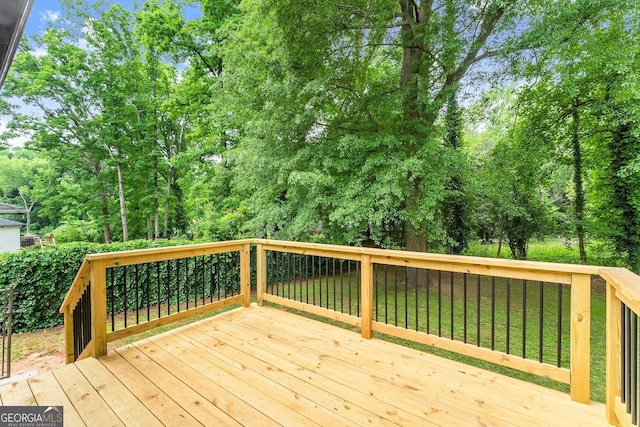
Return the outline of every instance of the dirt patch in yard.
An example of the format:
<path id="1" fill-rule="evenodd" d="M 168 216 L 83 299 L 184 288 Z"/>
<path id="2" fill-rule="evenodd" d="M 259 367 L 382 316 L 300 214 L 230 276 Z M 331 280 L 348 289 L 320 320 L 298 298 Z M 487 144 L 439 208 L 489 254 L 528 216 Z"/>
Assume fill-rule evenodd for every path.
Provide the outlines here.
<path id="1" fill-rule="evenodd" d="M 40 373 L 64 366 L 65 362 L 64 349 L 64 330 L 62 326 L 51 328 L 35 332 L 27 332 L 14 334 L 12 338 L 12 350 L 11 377 L 36 370 Z"/>

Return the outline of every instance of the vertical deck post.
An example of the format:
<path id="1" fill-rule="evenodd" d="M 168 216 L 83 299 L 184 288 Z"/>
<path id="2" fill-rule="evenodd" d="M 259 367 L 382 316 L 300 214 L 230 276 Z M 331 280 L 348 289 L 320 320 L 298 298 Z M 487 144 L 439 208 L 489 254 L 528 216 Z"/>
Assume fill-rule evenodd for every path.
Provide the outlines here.
<path id="1" fill-rule="evenodd" d="M 64 315 L 63 313 L 64 323 L 65 349 L 65 363 L 68 364 L 73 363 L 75 355 L 74 352 L 74 333 L 73 316 L 71 308 L 67 305 L 64 309 Z"/>
<path id="2" fill-rule="evenodd" d="M 620 382 L 621 374 L 620 358 L 621 346 L 621 302 L 616 293 L 615 289 L 611 284 L 607 282 L 606 287 L 606 414 L 608 423 L 619 427 L 620 423 L 615 412 L 615 404 L 616 400 L 621 394 L 621 386 Z"/>
<path id="3" fill-rule="evenodd" d="M 107 331 L 107 321 L 106 276 L 106 267 L 105 262 L 101 260 L 90 261 L 91 293 L 91 329 L 92 333 L 91 350 L 92 356 L 98 358 L 107 354 L 107 341 L 106 337 Z"/>
<path id="4" fill-rule="evenodd" d="M 371 339 L 373 335 L 372 327 L 373 311 L 373 266 L 370 255 L 362 255 L 361 260 L 361 268 L 362 272 L 361 277 L 361 296 L 362 300 L 361 305 L 362 333 L 362 337 L 366 339 Z"/>
<path id="5" fill-rule="evenodd" d="M 244 244 L 240 254 L 240 285 L 242 296 L 243 296 L 241 304 L 244 307 L 250 307 L 250 301 L 251 297 L 250 293 L 251 291 L 250 276 L 250 243 Z"/>
<path id="6" fill-rule="evenodd" d="M 266 289 L 267 281 L 267 262 L 266 251 L 263 246 L 260 242 L 257 246 L 256 262 L 257 264 L 256 268 L 257 272 L 257 306 L 264 306 L 263 295 Z"/>
<path id="7" fill-rule="evenodd" d="M 589 274 L 572 274 L 571 294 L 570 350 L 570 392 L 572 400 L 587 404 L 591 402 L 590 395 L 590 292 L 591 282 Z"/>

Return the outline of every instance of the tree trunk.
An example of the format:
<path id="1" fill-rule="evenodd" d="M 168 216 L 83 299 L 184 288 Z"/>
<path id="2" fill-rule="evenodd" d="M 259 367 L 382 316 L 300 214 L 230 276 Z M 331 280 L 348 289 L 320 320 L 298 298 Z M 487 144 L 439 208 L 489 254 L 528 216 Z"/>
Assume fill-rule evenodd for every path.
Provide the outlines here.
<path id="1" fill-rule="evenodd" d="M 146 222 L 147 236 L 147 240 L 153 240 L 152 222 L 150 213 L 147 213 L 146 216 Z"/>
<path id="2" fill-rule="evenodd" d="M 165 202 L 164 213 L 163 234 L 163 238 L 168 238 L 168 224 L 170 203 L 170 199 L 172 188 L 172 183 L 175 172 L 175 168 L 170 167 L 169 173 L 167 179 L 167 189 Z"/>
<path id="3" fill-rule="evenodd" d="M 157 154 L 155 154 L 154 165 L 154 235 L 153 239 L 156 240 L 160 237 L 159 213 L 159 201 L 158 178 L 158 165 Z"/>
<path id="4" fill-rule="evenodd" d="M 104 231 L 105 243 L 112 243 L 112 236 L 109 221 L 109 212 L 108 208 L 107 199 L 105 195 L 102 193 L 100 197 L 101 201 L 102 213 L 104 221 L 103 227 Z"/>
<path id="5" fill-rule="evenodd" d="M 579 135 L 579 113 L 576 99 L 576 105 L 574 105 L 572 113 L 573 117 L 573 123 L 572 146 L 573 152 L 574 174 L 573 178 L 576 197 L 575 204 L 575 210 L 576 230 L 578 239 L 580 259 L 582 264 L 587 264 L 587 256 L 585 248 L 584 212 L 585 200 L 585 196 L 583 188 L 582 169 L 582 157 L 580 140 Z"/>
<path id="6" fill-rule="evenodd" d="M 110 221 L 108 204 L 107 197 L 103 192 L 100 192 L 101 211 L 104 223 L 103 224 L 105 243 L 112 243 L 112 235 L 109 222 Z M 89 159 L 91 165 L 93 169 L 93 173 L 98 181 L 101 171 L 100 163 L 93 159 Z"/>
<path id="7" fill-rule="evenodd" d="M 122 167 L 121 163 L 117 161 L 116 165 L 118 177 L 119 196 L 120 206 L 120 212 L 122 227 L 123 239 L 123 243 L 129 240 L 126 208 L 126 204 L 124 188 L 124 183 Z"/>

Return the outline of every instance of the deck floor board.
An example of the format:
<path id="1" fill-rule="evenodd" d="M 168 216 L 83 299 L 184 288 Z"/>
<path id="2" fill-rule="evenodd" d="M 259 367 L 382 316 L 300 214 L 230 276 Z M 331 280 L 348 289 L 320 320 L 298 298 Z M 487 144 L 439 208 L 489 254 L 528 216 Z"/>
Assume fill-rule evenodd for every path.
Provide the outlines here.
<path id="1" fill-rule="evenodd" d="M 602 426 L 606 425 L 604 404 L 583 405 L 572 401 L 566 394 L 377 339 L 365 340 L 356 333 L 272 308 L 253 306 L 247 309 L 238 309 L 119 348 L 99 360 L 89 359 L 0 388 L 2 405 L 64 405 L 66 425 L 145 425 L 191 426 L 195 425 L 295 426 L 307 425 L 462 426 L 474 425 L 495 426 Z"/>

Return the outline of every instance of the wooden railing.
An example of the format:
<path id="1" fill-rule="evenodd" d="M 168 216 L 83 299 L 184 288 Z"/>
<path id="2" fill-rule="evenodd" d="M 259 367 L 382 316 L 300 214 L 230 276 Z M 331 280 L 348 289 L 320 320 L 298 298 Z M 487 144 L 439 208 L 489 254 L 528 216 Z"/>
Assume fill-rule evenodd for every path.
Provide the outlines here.
<path id="1" fill-rule="evenodd" d="M 606 319 L 607 326 L 606 335 L 606 396 L 607 418 L 608 422 L 615 425 L 639 425 L 638 415 L 640 403 L 639 385 L 640 369 L 638 355 L 640 351 L 640 342 L 638 338 L 638 316 L 640 316 L 640 277 L 626 269 L 616 268 L 609 268 L 601 270 L 601 275 L 606 281 L 607 302 Z"/>
<path id="2" fill-rule="evenodd" d="M 226 242 L 87 255 L 60 309 L 64 316 L 65 325 L 66 359 L 68 363 L 87 357 L 98 357 L 105 355 L 108 342 L 159 327 L 203 313 L 237 303 L 248 306 L 250 302 L 250 240 Z"/>
<path id="3" fill-rule="evenodd" d="M 590 403 L 590 373 L 591 275 L 600 275 L 607 281 L 606 393 L 608 422 L 615 425 L 638 425 L 638 411 L 640 407 L 638 357 L 639 347 L 637 317 L 640 313 L 640 277 L 624 269 L 445 255 L 256 239 L 209 244 L 93 255 L 87 256 L 60 310 L 64 314 L 68 362 L 88 356 L 98 357 L 106 353 L 106 342 L 234 303 L 248 306 L 250 301 L 250 245 L 256 244 L 256 295 L 258 304 L 272 303 L 351 324 L 359 328 L 364 339 L 376 333 L 388 334 L 567 383 L 574 401 Z M 222 292 L 220 276 L 236 270 L 222 265 L 223 260 L 213 256 L 236 253 L 239 257 L 238 275 L 229 280 L 237 282 L 229 295 L 228 284 Z M 164 303 L 167 311 L 152 317 L 149 299 L 129 290 L 132 282 L 142 283 L 142 294 L 149 295 L 158 291 L 160 296 L 152 300 L 154 311 Z M 159 281 L 153 292 L 149 292 L 149 278 Z M 187 295 L 181 307 L 176 294 Z"/>
<path id="4" fill-rule="evenodd" d="M 257 304 L 269 302 L 319 315 L 360 327 L 364 338 L 370 338 L 377 332 L 410 340 L 545 377 L 569 384 L 572 400 L 590 403 L 590 299 L 591 275 L 600 272 L 597 267 L 506 260 L 397 251 L 278 241 L 257 240 Z M 560 296 L 559 312 L 553 316 L 560 319 L 558 341 L 562 340 L 563 320 L 568 327 L 568 367 L 561 366 L 559 351 L 557 365 L 547 362 L 540 356 L 536 361 L 510 351 L 511 309 L 511 280 L 519 280 L 520 286 L 539 289 L 537 302 L 544 298 L 544 287 L 554 286 Z M 457 333 L 454 326 L 456 308 L 455 289 L 467 290 L 469 274 L 476 284 L 487 289 L 491 315 L 488 327 L 487 349 L 480 345 L 482 331 L 476 334 L 476 343 L 468 342 L 467 296 L 461 301 L 465 323 Z M 357 275 L 357 306 L 348 312 L 341 309 L 345 305 L 352 308 L 352 304 L 331 304 L 335 294 L 343 298 L 347 295 L 339 283 L 354 283 L 353 274 Z M 379 294 L 389 295 L 388 276 L 394 276 L 395 308 L 382 301 Z M 507 323 L 497 327 L 495 315 L 499 298 L 503 303 Z M 352 272 L 346 275 L 332 267 L 336 259 L 338 264 L 357 262 Z M 497 329 L 506 332 L 505 349 L 499 350 L 496 345 Z M 437 326 L 430 330 L 427 319 L 420 320 L 428 311 Z M 445 284 L 448 295 L 443 299 L 443 273 L 452 279 Z M 520 338 L 519 342 L 526 356 L 526 338 Z M 568 299 L 566 313 L 561 309 L 564 299 Z M 393 312 L 396 321 L 389 321 L 388 311 Z M 569 288 L 567 297 L 562 297 L 563 287 Z M 548 315 L 539 311 L 540 322 Z M 289 259 L 277 254 L 293 254 Z M 475 331 L 480 331 L 480 323 L 475 323 Z M 524 319 L 519 326 L 526 328 L 527 323 Z M 284 267 L 285 273 L 272 271 Z M 316 302 L 310 301 L 309 295 L 316 297 Z M 456 276 L 463 285 L 455 284 Z M 397 319 L 399 310 L 404 319 Z M 443 322 L 448 330 L 444 334 Z M 474 300 L 479 305 L 481 297 Z"/>

